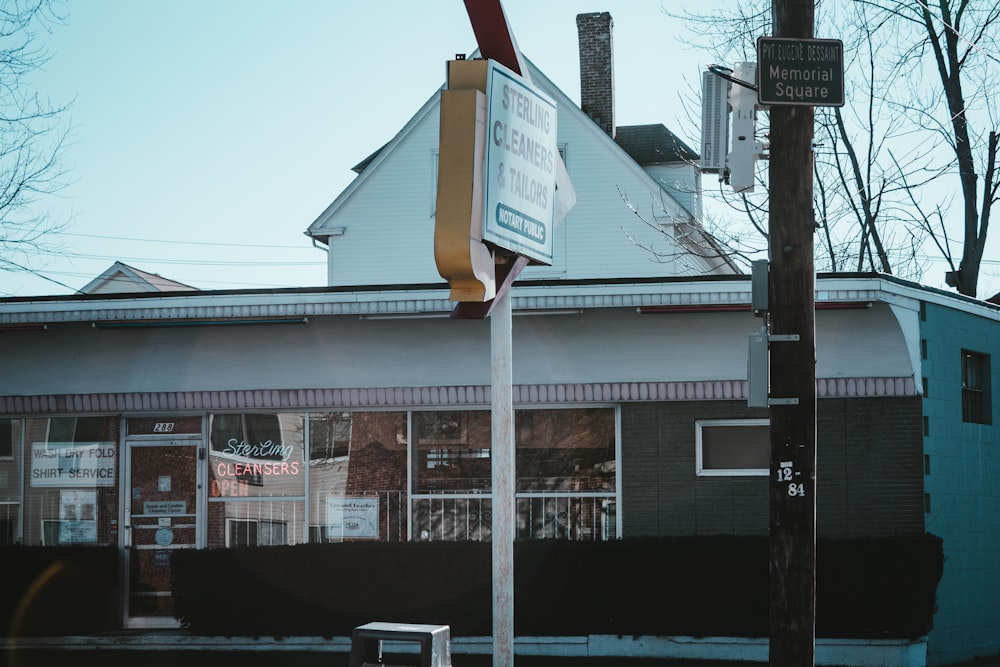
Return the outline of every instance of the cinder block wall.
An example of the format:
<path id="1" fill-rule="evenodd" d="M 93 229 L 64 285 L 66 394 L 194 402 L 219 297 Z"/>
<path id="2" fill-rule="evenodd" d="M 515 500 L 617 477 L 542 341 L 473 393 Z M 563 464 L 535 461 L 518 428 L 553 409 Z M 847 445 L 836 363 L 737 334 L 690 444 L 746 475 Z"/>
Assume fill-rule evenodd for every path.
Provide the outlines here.
<path id="1" fill-rule="evenodd" d="M 764 476 L 730 477 L 697 477 L 696 472 L 695 420 L 704 419 L 766 418 L 766 411 L 748 409 L 742 401 L 693 401 L 625 405 L 622 409 L 622 499 L 623 533 L 624 537 L 665 535 L 768 534 L 768 479 Z M 923 452 L 920 397 L 822 399 L 818 403 L 817 426 L 817 531 L 820 536 L 850 537 L 924 533 L 923 494 Z"/>

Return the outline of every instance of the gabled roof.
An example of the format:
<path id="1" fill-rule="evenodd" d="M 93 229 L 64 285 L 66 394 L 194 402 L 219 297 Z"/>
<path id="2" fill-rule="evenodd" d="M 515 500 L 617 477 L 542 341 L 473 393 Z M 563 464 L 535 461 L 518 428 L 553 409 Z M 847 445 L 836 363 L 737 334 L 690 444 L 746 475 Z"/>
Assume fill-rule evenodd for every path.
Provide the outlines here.
<path id="1" fill-rule="evenodd" d="M 388 145 L 388 142 L 380 147 L 352 168 L 355 173 L 360 174 L 369 166 Z"/>
<path id="2" fill-rule="evenodd" d="M 701 157 L 665 126 L 661 124 L 646 124 L 648 125 L 621 126 L 616 129 L 615 142 L 620 146 L 639 164 L 644 166 L 648 165 L 681 162 L 689 163 L 698 161 Z M 360 174 L 373 162 L 388 144 L 384 144 L 352 168 L 355 173 Z"/>
<path id="3" fill-rule="evenodd" d="M 165 278 L 157 274 L 146 272 L 118 261 L 80 290 L 83 294 L 105 294 L 122 293 L 155 292 L 197 291 L 197 288 Z"/>
<path id="4" fill-rule="evenodd" d="M 305 231 L 306 235 L 323 243 L 329 242 L 329 230 L 336 213 L 354 194 L 362 184 L 399 145 L 404 142 L 413 129 L 425 116 L 438 108 L 440 90 L 444 88 L 444 83 L 423 105 L 397 133 L 393 138 L 352 168 L 359 176 L 350 183 Z M 611 147 L 613 152 L 618 151 L 621 158 L 631 163 L 637 176 L 648 181 L 651 188 L 662 188 L 643 168 L 643 163 L 630 154 L 624 145 L 614 140 L 595 123 L 527 58 L 525 59 L 533 83 L 556 100 L 560 107 L 568 109 L 590 121 L 595 128 L 594 135 Z M 628 143 L 638 152 L 640 142 L 652 138 L 656 159 L 668 154 L 673 158 L 662 161 L 676 162 L 690 155 L 690 159 L 697 160 L 699 156 L 662 125 L 636 126 L 645 129 L 638 131 Z M 678 213 L 683 210 L 683 206 L 675 202 Z M 625 130 L 627 135 L 633 133 L 627 126 Z"/>
<path id="5" fill-rule="evenodd" d="M 649 125 L 620 126 L 616 129 L 615 142 L 620 146 L 639 164 L 644 166 L 648 165 L 678 162 L 695 162 L 699 160 L 699 155 L 662 124 L 647 124 Z"/>

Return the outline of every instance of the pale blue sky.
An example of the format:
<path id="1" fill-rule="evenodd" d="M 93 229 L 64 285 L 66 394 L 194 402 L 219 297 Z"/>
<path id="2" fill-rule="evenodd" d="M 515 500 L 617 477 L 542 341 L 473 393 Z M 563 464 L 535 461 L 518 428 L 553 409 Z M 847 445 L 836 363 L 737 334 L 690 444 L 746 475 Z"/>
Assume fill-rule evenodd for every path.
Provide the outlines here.
<path id="1" fill-rule="evenodd" d="M 63 6 L 67 21 L 43 37 L 52 59 L 34 79 L 40 92 L 57 103 L 73 101 L 65 120 L 74 127 L 64 158 L 72 184 L 46 203 L 54 219 L 70 221 L 58 253 L 36 258 L 34 267 L 64 286 L 25 274 L 0 271 L 0 297 L 73 293 L 117 260 L 204 289 L 315 286 L 325 284 L 325 256 L 302 232 L 354 177 L 351 167 L 389 140 L 444 81 L 445 61 L 477 47 L 462 0 L 68 0 Z M 621 124 L 665 123 L 697 149 L 698 136 L 679 98 L 690 97 L 703 69 L 716 59 L 686 43 L 687 28 L 662 8 L 681 9 L 680 0 L 503 0 L 511 26 L 522 52 L 574 101 L 580 100 L 576 13 L 608 10 L 613 15 L 617 122 Z M 1000 291 L 996 263 L 984 266 L 981 294 Z M 944 268 L 928 272 L 927 283 L 940 287 Z M 704 11 L 727 0 L 702 0 L 697 8 Z"/>
<path id="2" fill-rule="evenodd" d="M 66 118 L 75 127 L 64 161 L 73 183 L 49 203 L 54 217 L 72 220 L 59 254 L 37 260 L 39 270 L 73 289 L 81 287 L 117 260 L 204 289 L 311 286 L 325 284 L 324 256 L 302 232 L 354 177 L 351 167 L 389 140 L 444 81 L 445 61 L 477 47 L 462 0 L 381 1 L 313 0 L 69 0 L 66 22 L 44 38 L 52 57 L 36 86 L 56 102 L 74 100 Z M 520 49 L 574 100 L 579 100 L 576 13 L 610 10 L 614 21 L 618 121 L 623 124 L 662 122 L 676 128 L 684 114 L 677 101 L 677 87 L 696 81 L 711 58 L 677 42 L 684 28 L 662 11 L 660 0 L 507 0 L 503 3 Z M 73 290 L 24 274 L 0 272 L 0 295 L 68 294 Z"/>

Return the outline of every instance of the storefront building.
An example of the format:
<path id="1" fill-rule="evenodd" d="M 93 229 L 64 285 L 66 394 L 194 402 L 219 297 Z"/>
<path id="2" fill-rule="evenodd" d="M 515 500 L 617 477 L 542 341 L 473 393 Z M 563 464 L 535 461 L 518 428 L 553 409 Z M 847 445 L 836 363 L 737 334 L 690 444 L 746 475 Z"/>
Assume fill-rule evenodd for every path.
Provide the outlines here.
<path id="1" fill-rule="evenodd" d="M 100 545 L 120 550 L 122 563 L 122 628 L 174 627 L 169 556 L 177 550 L 353 541 L 490 540 L 490 323 L 449 318 L 455 306 L 433 265 L 438 113 L 436 92 L 391 140 L 356 168 L 359 177 L 311 224 L 307 234 L 328 253 L 328 287 L 280 290 L 194 291 L 98 293 L 0 299 L 0 535 L 5 545 Z M 529 63 L 533 82 L 558 103 L 559 149 L 580 199 L 555 234 L 553 264 L 527 268 L 512 290 L 518 538 L 593 540 L 672 535 L 765 535 L 768 529 L 768 409 L 747 407 L 747 338 L 763 328 L 750 309 L 751 285 L 702 228 L 698 158 L 662 125 L 620 127 L 599 125 Z M 1000 540 L 996 458 L 986 454 L 997 442 L 1000 308 L 884 275 L 822 275 L 816 280 L 817 528 L 822 537 L 941 534 L 947 558 L 933 634 L 927 640 L 928 664 L 944 664 L 996 650 L 1000 615 Z M 578 16 L 581 33 L 597 29 L 610 45 L 610 15 Z M 609 75 L 610 64 L 580 57 Z"/>
<path id="2" fill-rule="evenodd" d="M 488 322 L 447 318 L 452 306 L 441 289 L 292 290 L 271 292 L 88 295 L 0 301 L 0 362 L 6 370 L 0 402 L 0 516 L 6 545 L 106 545 L 121 549 L 124 575 L 123 627 L 175 626 L 171 601 L 170 554 L 173 550 L 352 541 L 490 540 L 490 351 Z M 518 537 L 588 540 L 660 535 L 767 534 L 768 411 L 746 406 L 746 338 L 761 325 L 749 310 L 750 280 L 742 276 L 696 281 L 646 281 L 605 286 L 542 284 L 520 287 L 514 297 L 514 378 Z M 919 359 L 919 288 L 873 276 L 821 279 L 817 334 L 821 469 L 819 531 L 842 536 L 924 532 L 921 400 L 913 374 Z"/>
<path id="3" fill-rule="evenodd" d="M 176 549 L 281 545 L 352 540 L 488 540 L 490 536 L 490 412 L 481 410 L 417 411 L 339 411 L 208 413 L 162 413 L 150 416 L 63 416 L 2 419 L 3 525 L 6 545 L 121 545 L 129 573 L 126 615 L 128 625 L 174 624 L 170 595 L 170 551 Z M 617 536 L 615 411 L 611 407 L 521 411 L 517 417 L 519 481 L 519 538 L 609 539 Z"/>

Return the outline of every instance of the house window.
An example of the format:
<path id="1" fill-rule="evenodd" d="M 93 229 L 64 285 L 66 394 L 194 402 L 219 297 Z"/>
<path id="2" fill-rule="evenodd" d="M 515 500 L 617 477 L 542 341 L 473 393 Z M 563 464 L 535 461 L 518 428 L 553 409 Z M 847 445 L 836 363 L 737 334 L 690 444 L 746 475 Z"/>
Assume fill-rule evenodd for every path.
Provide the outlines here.
<path id="1" fill-rule="evenodd" d="M 100 417 L 54 417 L 49 420 L 48 443 L 69 443 L 98 442 L 102 440 L 102 429 L 105 421 Z"/>
<path id="2" fill-rule="evenodd" d="M 250 520 L 228 519 L 227 547 L 254 546 L 265 546 L 284 545 L 288 544 L 288 522 L 267 520 Z"/>
<path id="3" fill-rule="evenodd" d="M 990 356 L 966 350 L 962 350 L 962 413 L 964 422 L 987 424 L 991 424 L 990 385 Z"/>
<path id="4" fill-rule="evenodd" d="M 770 450 L 770 440 L 769 423 L 765 418 L 736 420 L 699 420 L 695 422 L 696 430 L 696 475 L 701 476 L 766 476 L 769 470 Z"/>
<path id="5" fill-rule="evenodd" d="M 309 439 L 310 443 L 309 458 L 311 462 L 327 459 L 337 459 L 349 456 L 351 437 L 351 412 L 338 412 L 336 413 L 324 413 L 310 414 L 309 419 L 310 434 Z"/>
<path id="6" fill-rule="evenodd" d="M 8 546 L 16 543 L 19 539 L 18 520 L 21 493 L 22 494 L 19 457 L 21 452 L 21 419 L 0 419 L 0 546 Z"/>
<path id="7" fill-rule="evenodd" d="M 9 419 L 0 419 L 0 458 L 5 459 L 9 459 L 13 458 L 14 448 L 14 438 L 13 434 L 15 428 L 13 420 Z"/>

